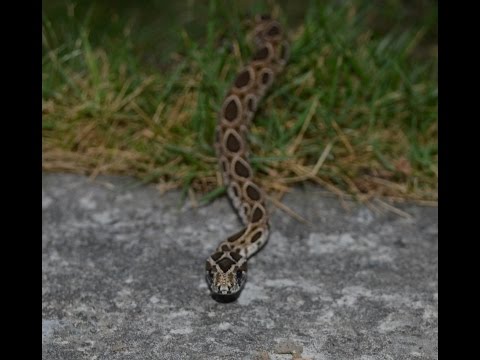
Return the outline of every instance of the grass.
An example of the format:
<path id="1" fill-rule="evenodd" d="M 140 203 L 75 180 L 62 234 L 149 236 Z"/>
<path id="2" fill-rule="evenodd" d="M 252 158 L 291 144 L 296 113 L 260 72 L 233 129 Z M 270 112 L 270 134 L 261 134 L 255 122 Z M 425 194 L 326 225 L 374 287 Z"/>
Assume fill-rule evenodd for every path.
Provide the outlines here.
<path id="1" fill-rule="evenodd" d="M 388 1 L 379 9 L 367 1 L 352 1 L 346 5 L 318 4 L 312 1 L 306 5 L 304 18 L 295 26 L 287 26 L 292 43 L 291 59 L 288 66 L 260 107 L 251 131 L 252 165 L 262 186 L 270 193 L 283 194 L 293 186 L 307 181 L 317 183 L 340 196 L 350 196 L 362 202 L 380 196 L 393 201 L 411 200 L 423 203 L 435 203 L 437 199 L 438 156 L 437 149 L 437 100 L 436 3 L 432 3 L 416 18 L 387 27 L 384 21 L 398 17 L 402 2 Z M 147 24 L 135 23 L 119 15 L 102 27 L 95 22 L 93 6 L 82 13 L 71 3 L 55 17 L 44 10 L 42 35 L 43 41 L 42 101 L 43 170 L 87 174 L 93 177 L 102 174 L 126 174 L 157 185 L 161 191 L 177 188 L 195 198 L 208 201 L 224 194 L 212 145 L 217 113 L 224 95 L 241 65 L 247 62 L 252 52 L 246 37 L 249 27 L 243 9 L 220 1 L 209 1 L 199 31 L 192 33 L 184 29 L 194 26 L 182 23 L 168 33 L 176 49 L 166 54 L 157 48 L 159 62 L 148 47 L 159 33 Z M 285 23 L 289 16 L 273 4 L 274 13 Z M 269 8 L 265 3 L 255 2 L 255 12 Z"/>

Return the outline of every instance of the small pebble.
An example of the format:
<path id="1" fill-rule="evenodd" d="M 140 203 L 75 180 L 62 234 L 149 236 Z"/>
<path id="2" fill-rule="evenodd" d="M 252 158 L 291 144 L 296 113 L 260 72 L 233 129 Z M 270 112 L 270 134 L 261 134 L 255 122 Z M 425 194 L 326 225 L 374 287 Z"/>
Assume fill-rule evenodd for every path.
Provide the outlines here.
<path id="1" fill-rule="evenodd" d="M 300 355 L 303 351 L 303 346 L 300 344 L 296 344 L 294 341 L 290 340 L 284 340 L 286 341 L 282 341 L 277 344 L 274 350 L 277 354 L 285 354 Z"/>

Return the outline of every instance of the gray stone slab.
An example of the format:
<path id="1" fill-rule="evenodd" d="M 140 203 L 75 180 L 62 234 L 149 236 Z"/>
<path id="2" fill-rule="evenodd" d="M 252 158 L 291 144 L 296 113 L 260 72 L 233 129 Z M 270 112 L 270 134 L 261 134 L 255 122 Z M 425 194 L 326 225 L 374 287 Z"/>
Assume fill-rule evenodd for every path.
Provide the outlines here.
<path id="1" fill-rule="evenodd" d="M 295 351 L 307 359 L 436 359 L 438 354 L 437 209 L 430 207 L 403 206 L 412 218 L 403 218 L 391 213 L 377 214 L 366 207 L 353 204 L 347 212 L 335 198 L 327 197 L 319 188 L 296 189 L 284 199 L 286 204 L 313 223 L 311 227 L 300 223 L 278 210 L 272 214 L 272 231 L 268 245 L 249 261 L 249 281 L 237 302 L 227 304 L 217 303 L 210 296 L 204 278 L 204 260 L 222 239 L 241 227 L 227 199 L 223 198 L 203 207 L 195 208 L 181 202 L 179 192 L 169 192 L 162 196 L 153 186 L 133 186 L 133 179 L 121 177 L 103 177 L 92 182 L 81 176 L 46 173 L 43 177 L 42 296 L 42 351 L 45 359 L 291 359 L 292 355 L 279 353 Z"/>

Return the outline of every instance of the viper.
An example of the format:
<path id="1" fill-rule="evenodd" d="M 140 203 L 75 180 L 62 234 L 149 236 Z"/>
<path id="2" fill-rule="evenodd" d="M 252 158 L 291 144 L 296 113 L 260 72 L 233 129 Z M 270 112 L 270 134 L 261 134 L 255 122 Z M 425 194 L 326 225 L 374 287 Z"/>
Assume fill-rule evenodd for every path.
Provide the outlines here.
<path id="1" fill-rule="evenodd" d="M 289 46 L 280 23 L 267 15 L 260 15 L 254 18 L 253 39 L 256 50 L 248 64 L 240 70 L 224 99 L 219 112 L 215 135 L 215 148 L 224 184 L 227 189 L 227 193 L 243 224 L 243 228 L 220 243 L 206 262 L 206 281 L 214 299 L 221 302 L 230 302 L 238 297 L 245 284 L 247 277 L 247 260 L 261 249 L 267 241 L 270 228 L 266 204 L 266 195 L 254 178 L 252 168 L 249 162 L 249 149 L 247 138 L 250 124 L 262 99 L 270 88 L 276 77 L 284 68 L 288 58 Z"/>

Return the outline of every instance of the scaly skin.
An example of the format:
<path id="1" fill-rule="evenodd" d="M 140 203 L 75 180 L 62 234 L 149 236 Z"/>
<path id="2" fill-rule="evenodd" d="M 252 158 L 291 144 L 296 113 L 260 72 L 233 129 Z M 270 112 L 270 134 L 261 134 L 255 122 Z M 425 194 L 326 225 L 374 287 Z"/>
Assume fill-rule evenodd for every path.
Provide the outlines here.
<path id="1" fill-rule="evenodd" d="M 268 241 L 269 225 L 264 192 L 253 180 L 253 172 L 248 159 L 248 149 L 247 134 L 250 122 L 256 112 L 257 106 L 272 84 L 276 75 L 280 73 L 285 65 L 288 57 L 288 46 L 280 24 L 268 16 L 259 16 L 255 18 L 254 37 L 256 52 L 247 66 L 240 71 L 225 98 L 219 114 L 216 132 L 215 147 L 224 183 L 227 187 L 229 196 L 245 227 L 240 231 L 221 242 L 215 251 L 206 261 L 206 280 L 213 297 L 219 301 L 226 302 L 234 300 L 238 297 L 247 279 L 247 259 L 256 253 Z"/>

